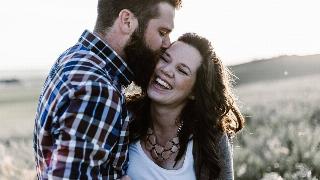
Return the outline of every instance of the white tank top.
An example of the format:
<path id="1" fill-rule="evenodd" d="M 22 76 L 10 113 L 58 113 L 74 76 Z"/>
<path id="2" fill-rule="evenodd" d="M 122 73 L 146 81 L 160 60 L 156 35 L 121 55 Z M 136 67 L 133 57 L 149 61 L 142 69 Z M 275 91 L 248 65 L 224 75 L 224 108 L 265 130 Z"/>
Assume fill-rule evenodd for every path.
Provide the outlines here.
<path id="1" fill-rule="evenodd" d="M 135 143 L 131 143 L 129 147 L 129 164 L 128 168 L 127 173 L 131 178 L 133 180 L 196 180 L 194 168 L 194 163 L 192 151 L 193 141 L 191 140 L 188 144 L 185 158 L 183 164 L 181 168 L 176 170 L 168 170 L 161 167 L 154 163 L 144 152 L 139 141 Z"/>

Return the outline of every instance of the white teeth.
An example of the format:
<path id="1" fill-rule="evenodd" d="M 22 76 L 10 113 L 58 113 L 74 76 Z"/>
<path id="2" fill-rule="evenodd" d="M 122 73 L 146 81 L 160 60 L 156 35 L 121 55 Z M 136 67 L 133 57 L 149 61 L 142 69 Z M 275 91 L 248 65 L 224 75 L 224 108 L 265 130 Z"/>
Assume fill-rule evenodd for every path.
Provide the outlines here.
<path id="1" fill-rule="evenodd" d="M 167 89 L 172 89 L 170 85 L 158 77 L 156 78 L 156 82 Z"/>

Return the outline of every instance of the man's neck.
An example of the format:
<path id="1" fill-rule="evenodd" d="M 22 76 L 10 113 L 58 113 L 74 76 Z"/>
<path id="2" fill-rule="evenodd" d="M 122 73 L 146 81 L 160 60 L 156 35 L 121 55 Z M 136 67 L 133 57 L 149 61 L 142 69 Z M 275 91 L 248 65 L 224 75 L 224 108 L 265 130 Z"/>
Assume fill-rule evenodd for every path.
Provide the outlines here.
<path id="1" fill-rule="evenodd" d="M 100 32 L 94 31 L 95 36 L 96 35 L 102 40 L 108 44 L 120 57 L 124 59 L 124 51 L 123 51 L 125 44 L 123 41 L 114 31 L 110 30 L 111 31 L 104 32 Z M 120 38 L 117 38 L 118 37 Z"/>

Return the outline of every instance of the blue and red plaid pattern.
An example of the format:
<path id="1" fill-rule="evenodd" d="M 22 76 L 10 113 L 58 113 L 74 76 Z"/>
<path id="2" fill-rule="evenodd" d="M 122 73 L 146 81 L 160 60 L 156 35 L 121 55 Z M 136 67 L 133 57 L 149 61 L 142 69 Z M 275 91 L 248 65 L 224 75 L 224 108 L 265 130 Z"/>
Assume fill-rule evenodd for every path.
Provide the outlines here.
<path id="1" fill-rule="evenodd" d="M 42 92 L 40 96 L 35 120 L 34 137 L 34 147 L 37 172 L 38 179 L 118 179 L 123 175 L 126 168 L 128 159 L 127 156 L 129 142 L 128 133 L 129 116 L 125 106 L 125 98 L 122 92 L 123 87 L 129 85 L 132 80 L 133 74 L 122 59 L 105 43 L 94 34 L 86 30 L 82 35 L 76 45 L 64 52 L 58 59 L 52 68 L 45 82 Z"/>

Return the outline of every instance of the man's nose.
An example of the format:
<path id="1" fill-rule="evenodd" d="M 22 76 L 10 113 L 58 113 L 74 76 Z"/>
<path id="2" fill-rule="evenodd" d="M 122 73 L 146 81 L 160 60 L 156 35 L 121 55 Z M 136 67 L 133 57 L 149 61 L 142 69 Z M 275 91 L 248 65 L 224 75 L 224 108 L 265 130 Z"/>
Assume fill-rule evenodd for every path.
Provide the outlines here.
<path id="1" fill-rule="evenodd" d="M 162 48 L 168 48 L 169 47 L 171 43 L 170 38 L 171 37 L 167 36 L 165 37 L 164 38 L 162 44 Z"/>

